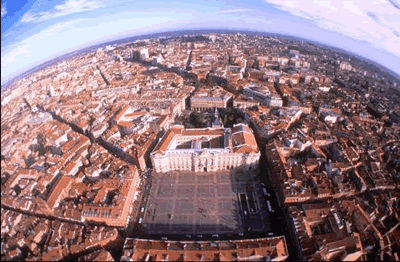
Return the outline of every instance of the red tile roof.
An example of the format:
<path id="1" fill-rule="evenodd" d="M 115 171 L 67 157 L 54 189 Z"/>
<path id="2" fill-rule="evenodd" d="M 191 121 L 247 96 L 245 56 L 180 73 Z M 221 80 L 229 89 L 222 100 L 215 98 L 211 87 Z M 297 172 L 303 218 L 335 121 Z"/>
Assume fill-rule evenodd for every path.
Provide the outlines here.
<path id="1" fill-rule="evenodd" d="M 131 258 L 136 261 L 148 257 L 152 260 L 157 259 L 168 258 L 169 261 L 183 261 L 196 261 L 200 260 L 209 261 L 233 261 L 251 257 L 258 258 L 270 255 L 274 257 L 284 257 L 288 255 L 284 237 L 273 237 L 275 238 L 252 239 L 244 240 L 222 241 L 217 241 L 213 242 L 209 241 L 194 242 L 192 241 L 183 241 L 178 243 L 174 241 L 142 240 L 136 238 L 133 242 L 133 254 Z M 172 248 L 175 246 L 183 248 Z"/>
<path id="2" fill-rule="evenodd" d="M 62 194 L 64 190 L 69 190 L 69 186 L 70 186 L 72 182 L 72 178 L 69 176 L 62 176 L 60 180 L 59 180 L 57 184 L 53 189 L 50 195 L 47 200 L 47 204 L 51 210 L 53 208 L 59 199 L 60 195 Z"/>

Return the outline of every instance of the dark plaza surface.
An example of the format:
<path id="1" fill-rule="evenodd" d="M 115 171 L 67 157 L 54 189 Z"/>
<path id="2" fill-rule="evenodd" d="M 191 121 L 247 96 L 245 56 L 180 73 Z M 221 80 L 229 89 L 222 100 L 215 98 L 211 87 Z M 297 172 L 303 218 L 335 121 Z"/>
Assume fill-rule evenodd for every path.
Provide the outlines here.
<path id="1" fill-rule="evenodd" d="M 259 233 L 271 231 L 270 217 L 273 213 L 268 214 L 258 175 L 253 173 L 227 170 L 228 171 L 208 172 L 176 171 L 165 173 L 153 173 L 150 195 L 147 200 L 142 227 L 147 234 L 214 234 Z M 248 194 L 248 200 L 241 201 L 238 194 Z"/>

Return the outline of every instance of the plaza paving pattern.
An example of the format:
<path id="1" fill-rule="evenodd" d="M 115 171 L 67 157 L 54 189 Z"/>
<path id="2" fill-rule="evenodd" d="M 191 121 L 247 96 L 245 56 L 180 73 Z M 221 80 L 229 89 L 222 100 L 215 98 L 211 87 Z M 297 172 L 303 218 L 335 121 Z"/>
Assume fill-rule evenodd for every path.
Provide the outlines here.
<path id="1" fill-rule="evenodd" d="M 229 171 L 207 172 L 176 171 L 165 173 L 153 173 L 153 181 L 143 221 L 143 230 L 149 234 L 218 234 L 241 233 L 249 230 L 255 232 L 264 232 L 270 230 L 269 219 L 258 176 L 248 172 L 238 172 Z M 250 202 L 253 198 L 256 209 L 251 211 L 243 202 L 239 200 L 238 193 L 250 195 Z M 246 208 L 247 212 L 242 211 Z"/>

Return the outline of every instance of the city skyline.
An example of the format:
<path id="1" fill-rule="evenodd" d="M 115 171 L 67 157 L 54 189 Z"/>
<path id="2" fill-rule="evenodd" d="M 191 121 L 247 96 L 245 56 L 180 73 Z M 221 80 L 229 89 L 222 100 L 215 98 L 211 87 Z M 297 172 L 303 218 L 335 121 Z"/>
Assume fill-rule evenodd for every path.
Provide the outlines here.
<path id="1" fill-rule="evenodd" d="M 32 70 L 2 90 L 1 122 L 1 259 L 5 261 L 25 260 L 102 261 L 278 261 L 370 261 L 397 261 L 400 253 L 400 146 L 400 99 L 399 82 L 382 69 L 356 56 L 299 39 L 254 33 L 201 32 L 191 35 L 190 31 L 171 32 L 170 37 L 159 34 L 128 38 L 90 47 L 58 58 Z"/>
<path id="2" fill-rule="evenodd" d="M 398 3 L 393 0 L 366 4 L 358 1 L 338 3 L 330 3 L 323 1 L 315 1 L 309 4 L 298 1 L 288 1 L 280 3 L 276 1 L 256 1 L 241 3 L 231 1 L 221 2 L 215 1 L 199 2 L 195 4 L 180 2 L 165 3 L 161 2 L 143 3 L 73 0 L 47 3 L 43 1 L 28 1 L 24 4 L 6 1 L 2 3 L 2 84 L 14 77 L 44 62 L 70 52 L 99 43 L 137 35 L 175 30 L 210 28 L 264 31 L 301 37 L 344 49 L 373 60 L 400 74 L 400 69 L 396 66 L 400 61 L 400 52 L 395 47 L 400 44 L 399 38 L 400 24 L 395 20 L 400 11 Z M 322 18 L 319 14 L 324 14 Z"/>

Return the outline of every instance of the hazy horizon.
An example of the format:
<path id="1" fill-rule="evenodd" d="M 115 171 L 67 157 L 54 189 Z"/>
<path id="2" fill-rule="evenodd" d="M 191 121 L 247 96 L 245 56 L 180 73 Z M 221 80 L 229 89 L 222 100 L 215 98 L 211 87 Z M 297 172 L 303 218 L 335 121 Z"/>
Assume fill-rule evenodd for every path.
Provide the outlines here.
<path id="1" fill-rule="evenodd" d="M 357 55 L 350 50 L 346 50 L 342 48 L 331 46 L 327 43 L 322 43 L 316 40 L 303 38 L 298 36 L 290 35 L 284 35 L 277 33 L 257 31 L 252 30 L 240 29 L 235 29 L 221 28 L 217 29 L 201 28 L 194 29 L 186 29 L 167 31 L 159 31 L 151 32 L 144 34 L 135 35 L 135 34 L 129 35 L 131 36 L 118 37 L 114 39 L 109 39 L 105 41 L 102 41 L 88 45 L 83 45 L 66 51 L 59 55 L 55 55 L 55 56 L 28 68 L 29 69 L 24 70 L 2 83 L 2 86 L 11 84 L 11 82 L 21 77 L 28 72 L 31 73 L 44 65 L 48 66 L 54 60 L 56 60 L 68 55 L 73 54 L 70 56 L 77 55 L 73 53 L 78 53 L 97 46 L 104 46 L 108 44 L 112 44 L 115 42 L 121 42 L 126 43 L 130 41 L 123 41 L 123 40 L 135 38 L 136 39 L 145 39 L 148 37 L 152 38 L 158 35 L 163 36 L 170 36 L 173 34 L 183 34 L 183 32 L 187 32 L 193 34 L 200 34 L 199 31 L 203 32 L 215 32 L 222 31 L 222 33 L 230 33 L 228 34 L 240 33 L 274 35 L 278 35 L 279 37 L 283 37 L 299 39 L 310 42 L 319 44 L 324 46 L 324 48 L 333 48 L 340 49 L 353 55 Z M 383 65 L 378 63 L 378 64 L 391 71 L 388 73 L 400 81 L 400 75 Z M 365 59 L 370 59 L 364 56 L 359 56 Z"/>
<path id="2" fill-rule="evenodd" d="M 300 1 L 291 1 L 281 2 L 273 0 L 255 1 L 240 3 L 233 1 L 212 1 L 191 3 L 187 2 L 138 2 L 118 1 L 68 0 L 55 2 L 29 1 L 2 2 L 2 84 L 19 75 L 47 61 L 68 53 L 101 43 L 139 35 L 181 30 L 216 29 L 256 31 L 298 37 L 343 49 L 372 60 L 400 75 L 400 51 L 395 47 L 400 46 L 400 26 L 396 19 L 400 14 L 400 10 L 395 1 L 383 1 L 370 4 L 359 1 L 336 3 L 317 1 L 311 3 Z"/>

